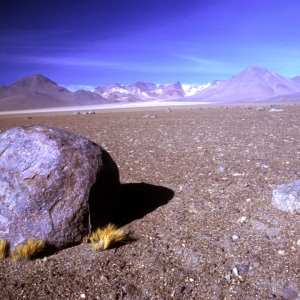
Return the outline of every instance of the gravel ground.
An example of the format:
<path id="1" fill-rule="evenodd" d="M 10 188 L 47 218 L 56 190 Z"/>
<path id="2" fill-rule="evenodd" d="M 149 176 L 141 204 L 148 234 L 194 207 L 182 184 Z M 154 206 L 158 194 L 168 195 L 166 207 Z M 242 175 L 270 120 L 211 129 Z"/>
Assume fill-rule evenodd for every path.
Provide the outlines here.
<path id="1" fill-rule="evenodd" d="M 272 191 L 280 185 L 300 179 L 299 159 L 300 155 L 300 105 L 284 105 L 281 112 L 270 112 L 270 105 L 264 112 L 239 107 L 194 109 L 178 108 L 169 113 L 163 108 L 144 111 L 103 112 L 92 115 L 61 115 L 0 117 L 0 132 L 15 126 L 34 124 L 58 127 L 86 137 L 102 146 L 108 151 L 119 166 L 123 193 L 123 216 L 118 223 L 132 239 L 116 248 L 96 253 L 92 251 L 90 244 L 81 244 L 37 260 L 15 262 L 9 258 L 0 260 L 0 299 L 165 299 L 300 299 L 300 215 L 279 211 L 271 205 Z M 148 113 L 157 117 L 144 117 Z"/>

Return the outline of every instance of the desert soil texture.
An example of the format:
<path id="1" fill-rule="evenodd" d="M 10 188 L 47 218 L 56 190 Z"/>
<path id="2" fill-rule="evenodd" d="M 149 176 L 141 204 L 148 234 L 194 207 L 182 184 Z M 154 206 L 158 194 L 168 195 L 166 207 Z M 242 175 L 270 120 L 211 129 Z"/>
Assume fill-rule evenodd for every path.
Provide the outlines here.
<path id="1" fill-rule="evenodd" d="M 275 106 L 283 111 L 270 112 L 270 105 L 266 106 L 264 112 L 239 106 L 176 108 L 169 112 L 164 108 L 139 110 L 97 112 L 93 115 L 74 115 L 66 112 L 62 114 L 0 116 L 0 132 L 19 125 L 37 125 L 57 127 L 85 137 L 104 147 L 108 151 L 119 167 L 122 190 L 122 216 L 118 224 L 130 237 L 127 241 L 105 251 L 93 252 L 90 244 L 83 243 L 34 260 L 20 260 L 16 262 L 10 258 L 0 259 L 0 299 L 101 299 L 105 300 L 136 299 L 284 299 L 300 299 L 300 215 L 279 211 L 271 205 L 272 191 L 282 184 L 300 180 L 300 105 L 285 105 Z"/>

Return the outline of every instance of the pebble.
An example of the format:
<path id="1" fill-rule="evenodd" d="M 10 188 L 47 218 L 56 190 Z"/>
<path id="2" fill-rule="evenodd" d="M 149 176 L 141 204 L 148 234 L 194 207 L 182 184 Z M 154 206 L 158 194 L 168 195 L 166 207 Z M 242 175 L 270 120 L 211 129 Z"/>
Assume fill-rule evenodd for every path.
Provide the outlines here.
<path id="1" fill-rule="evenodd" d="M 233 274 L 238 277 L 239 275 L 238 270 L 235 266 L 232 271 Z"/>
<path id="2" fill-rule="evenodd" d="M 184 288 L 182 287 L 184 286 L 178 286 L 175 290 L 175 294 L 179 294 L 183 293 Z"/>
<path id="3" fill-rule="evenodd" d="M 283 298 L 287 300 L 294 300 L 298 299 L 298 295 L 297 294 L 294 290 L 288 287 L 286 287 L 282 289 L 281 293 L 280 293 Z"/>
<path id="4" fill-rule="evenodd" d="M 236 264 L 236 267 L 238 271 L 239 275 L 244 276 L 249 272 L 249 265 L 238 264 L 237 266 Z"/>
<path id="5" fill-rule="evenodd" d="M 136 293 L 137 289 L 134 285 L 130 284 L 122 286 L 122 289 L 126 294 L 127 295 L 130 297 L 131 297 Z"/>
<path id="6" fill-rule="evenodd" d="M 242 216 L 239 220 L 238 218 L 238 223 L 244 223 L 246 220 L 247 219 L 246 216 Z"/>
<path id="7" fill-rule="evenodd" d="M 195 287 L 195 285 L 191 283 L 189 284 L 185 287 L 186 292 L 188 293 L 192 291 Z"/>
<path id="8" fill-rule="evenodd" d="M 235 235 L 232 235 L 232 240 L 235 241 L 239 239 L 240 238 L 237 234 L 233 234 Z"/>
<path id="9" fill-rule="evenodd" d="M 113 300 L 117 300 L 118 296 L 118 294 L 116 293 L 112 293 L 111 295 L 110 293 L 110 298 L 108 299 Z"/>
<path id="10" fill-rule="evenodd" d="M 258 107 L 257 106 L 256 111 L 264 111 L 266 109 L 263 107 Z"/>
<path id="11" fill-rule="evenodd" d="M 82 293 L 80 296 L 83 300 L 84 299 L 86 298 L 85 294 Z"/>

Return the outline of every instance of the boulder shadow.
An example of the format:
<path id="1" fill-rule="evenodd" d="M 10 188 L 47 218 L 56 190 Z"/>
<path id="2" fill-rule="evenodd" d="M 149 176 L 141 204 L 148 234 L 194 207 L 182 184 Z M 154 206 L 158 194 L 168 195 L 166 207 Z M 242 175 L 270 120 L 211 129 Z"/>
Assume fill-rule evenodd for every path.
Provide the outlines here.
<path id="1" fill-rule="evenodd" d="M 162 186 L 158 186 L 144 183 L 130 183 L 126 184 L 121 184 L 120 194 L 121 202 L 121 208 L 119 212 L 118 217 L 115 222 L 116 225 L 121 227 L 137 219 L 141 219 L 146 215 L 152 212 L 162 205 L 166 205 L 174 196 L 174 191 L 168 188 Z"/>

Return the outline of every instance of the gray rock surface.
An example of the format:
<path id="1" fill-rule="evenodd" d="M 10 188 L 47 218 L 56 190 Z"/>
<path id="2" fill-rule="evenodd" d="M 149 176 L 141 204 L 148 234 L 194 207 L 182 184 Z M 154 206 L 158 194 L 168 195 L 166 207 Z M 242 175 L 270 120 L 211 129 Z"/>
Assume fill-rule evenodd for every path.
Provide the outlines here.
<path id="1" fill-rule="evenodd" d="M 287 184 L 283 184 L 273 191 L 272 203 L 277 209 L 293 213 L 297 212 L 300 213 L 300 180 L 298 180 Z"/>
<path id="2" fill-rule="evenodd" d="M 118 168 L 108 153 L 98 145 L 84 138 L 62 130 L 48 127 L 32 126 L 11 128 L 0 135 L 0 238 L 4 238 L 9 242 L 12 249 L 30 237 L 45 241 L 54 246 L 59 248 L 81 241 L 83 236 L 89 233 L 92 226 L 95 227 L 104 222 L 109 222 L 113 215 L 113 210 L 118 207 L 118 190 L 120 186 Z"/>

